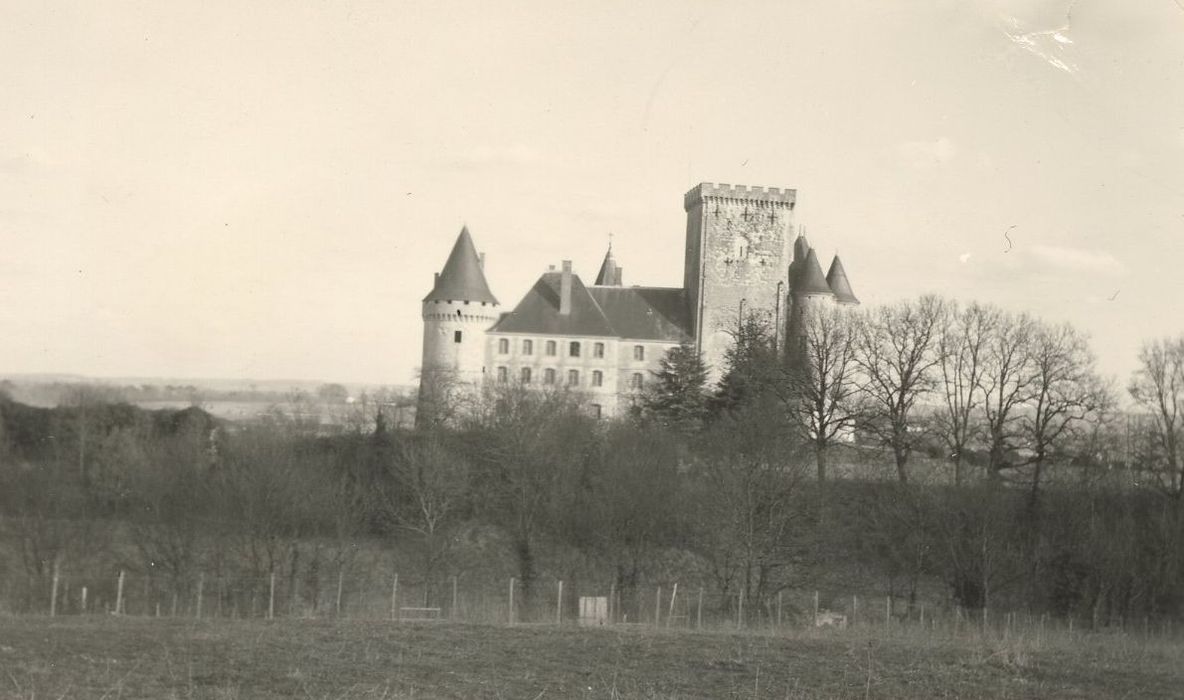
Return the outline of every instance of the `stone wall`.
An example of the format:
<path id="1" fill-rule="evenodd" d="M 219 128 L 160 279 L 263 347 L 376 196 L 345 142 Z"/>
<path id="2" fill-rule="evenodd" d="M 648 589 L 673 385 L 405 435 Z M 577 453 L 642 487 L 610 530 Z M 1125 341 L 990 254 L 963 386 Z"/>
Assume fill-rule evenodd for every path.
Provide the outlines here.
<path id="1" fill-rule="evenodd" d="M 684 281 L 689 297 L 697 347 L 709 367 L 712 380 L 720 376 L 723 357 L 732 340 L 730 332 L 738 326 L 742 315 L 758 312 L 773 321 L 778 312 L 778 298 L 785 295 L 796 191 L 791 189 L 765 188 L 703 183 L 686 194 L 684 204 L 687 214 L 687 235 Z"/>

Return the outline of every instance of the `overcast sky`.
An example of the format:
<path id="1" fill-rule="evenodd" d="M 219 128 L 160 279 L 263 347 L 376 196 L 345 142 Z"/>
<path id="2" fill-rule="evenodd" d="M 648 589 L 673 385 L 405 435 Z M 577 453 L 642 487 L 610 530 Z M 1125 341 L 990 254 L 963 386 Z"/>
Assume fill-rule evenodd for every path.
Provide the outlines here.
<path id="1" fill-rule="evenodd" d="M 797 218 L 824 259 L 838 249 L 857 294 L 868 305 L 928 292 L 987 301 L 1074 323 L 1091 334 L 1101 370 L 1125 383 L 1142 339 L 1184 331 L 1184 7 L 1174 0 L 1047 2 L 467 2 L 0 2 L 0 372 L 74 372 L 101 376 L 244 377 L 409 384 L 421 357 L 420 303 L 464 222 L 485 254 L 490 285 L 508 311 L 547 266 L 569 258 L 584 277 L 594 276 L 610 234 L 627 284 L 680 286 L 685 222 L 681 195 L 700 180 L 797 188 Z"/>

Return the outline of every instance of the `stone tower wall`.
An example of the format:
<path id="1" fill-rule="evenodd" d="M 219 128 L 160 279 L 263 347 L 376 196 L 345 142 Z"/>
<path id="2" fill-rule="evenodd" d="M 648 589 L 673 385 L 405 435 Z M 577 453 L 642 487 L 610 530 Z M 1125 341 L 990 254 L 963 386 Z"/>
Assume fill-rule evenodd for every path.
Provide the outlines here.
<path id="1" fill-rule="evenodd" d="M 791 296 L 785 346 L 787 359 L 791 364 L 802 361 L 801 355 L 805 347 L 804 328 L 808 318 L 813 314 L 826 310 L 837 305 L 834 295 L 816 294 L 809 295 L 795 295 Z"/>
<path id="2" fill-rule="evenodd" d="M 473 384 L 480 382 L 485 371 L 486 355 L 486 332 L 498 318 L 498 309 L 497 305 L 460 301 L 425 301 L 422 306 L 422 315 L 424 326 L 423 354 L 421 368 L 425 380 L 431 377 L 448 378 L 460 383 Z M 455 341 L 457 331 L 461 333 L 460 342 Z"/>
<path id="3" fill-rule="evenodd" d="M 710 368 L 713 379 L 720 376 L 724 354 L 732 341 L 729 331 L 737 327 L 742 311 L 764 313 L 774 323 L 778 296 L 785 296 L 796 190 L 703 183 L 688 192 L 684 199 L 687 220 L 684 283 L 690 302 L 697 348 Z"/>

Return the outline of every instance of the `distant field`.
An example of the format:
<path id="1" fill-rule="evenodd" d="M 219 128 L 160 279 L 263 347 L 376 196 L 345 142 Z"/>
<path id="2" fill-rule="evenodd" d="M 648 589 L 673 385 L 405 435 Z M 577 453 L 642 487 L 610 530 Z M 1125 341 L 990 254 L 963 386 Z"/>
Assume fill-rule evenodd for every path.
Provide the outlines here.
<path id="1" fill-rule="evenodd" d="M 0 617 L 0 698 L 648 698 L 1178 698 L 1184 695 L 1184 649 L 1161 641 L 1098 635 L 1053 638 L 1042 643 L 964 638 L 955 640 L 905 634 L 887 638 L 866 631 L 800 632 L 788 636 L 629 629 L 594 629 L 364 622 L 282 621 L 201 622 L 161 619 Z"/>

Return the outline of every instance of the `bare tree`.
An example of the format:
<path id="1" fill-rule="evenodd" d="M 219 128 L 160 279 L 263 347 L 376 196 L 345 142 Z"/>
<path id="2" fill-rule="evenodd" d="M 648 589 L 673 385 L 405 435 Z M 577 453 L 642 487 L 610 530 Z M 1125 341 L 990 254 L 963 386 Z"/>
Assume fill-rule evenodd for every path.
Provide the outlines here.
<path id="1" fill-rule="evenodd" d="M 1035 381 L 1032 354 L 1032 347 L 1038 324 L 1028 314 L 1010 315 L 1000 316 L 986 348 L 982 387 L 989 459 L 988 476 L 993 479 L 999 478 L 1003 471 L 1013 466 L 1012 454 L 1019 430 L 1017 425 L 1022 407 L 1032 396 Z"/>
<path id="2" fill-rule="evenodd" d="M 1150 416 L 1150 433 L 1155 449 L 1151 455 L 1150 466 L 1162 490 L 1180 506 L 1184 477 L 1181 473 L 1182 459 L 1180 452 L 1184 428 L 1184 418 L 1181 414 L 1184 403 L 1184 335 L 1183 337 L 1158 339 L 1144 343 L 1139 354 L 1139 365 L 1129 386 L 1129 391 L 1136 404 Z"/>
<path id="3" fill-rule="evenodd" d="M 936 415 L 934 426 L 950 450 L 950 458 L 953 463 L 955 485 L 961 485 L 964 479 L 963 466 L 967 450 L 974 438 L 981 391 L 984 377 L 987 346 L 999 323 L 1000 313 L 994 308 L 975 303 L 962 308 L 952 303 L 936 342 L 940 369 L 942 406 Z"/>
<path id="4" fill-rule="evenodd" d="M 856 319 L 853 312 L 843 307 L 831 307 L 806 315 L 801 326 L 802 348 L 796 362 L 790 365 L 785 400 L 791 420 L 814 448 L 818 482 L 826 482 L 829 446 L 850 432 L 856 418 Z"/>
<path id="5" fill-rule="evenodd" d="M 1042 324 L 1034 334 L 1031 350 L 1032 372 L 1032 397 L 1020 420 L 1029 456 L 1023 463 L 1032 467 L 1032 474 L 1029 505 L 1034 507 L 1049 460 L 1067 455 L 1074 429 L 1103 402 L 1104 387 L 1094 371 L 1094 356 L 1086 338 L 1069 324 L 1048 326 Z"/>
<path id="6" fill-rule="evenodd" d="M 905 301 L 875 309 L 865 317 L 858 336 L 855 361 L 860 371 L 860 388 L 863 404 L 860 426 L 892 450 L 899 482 L 906 483 L 909 477 L 907 465 L 914 443 L 912 412 L 919 398 L 935 387 L 934 369 L 940 360 L 935 350 L 946 305 L 938 296 L 926 295 L 915 301 Z"/>
<path id="7" fill-rule="evenodd" d="M 579 393 L 562 390 L 538 390 L 512 383 L 487 385 L 477 411 L 469 414 L 470 435 L 475 440 L 472 460 L 482 467 L 475 485 L 483 495 L 481 505 L 487 509 L 486 515 L 505 528 L 512 543 L 525 603 L 531 602 L 538 573 L 536 558 L 537 539 L 549 523 L 558 490 L 566 487 L 565 480 L 590 453 L 595 423 L 584 411 Z"/>
<path id="8" fill-rule="evenodd" d="M 744 405 L 719 417 L 706 431 L 696 467 L 696 500 L 703 527 L 701 541 L 705 554 L 724 593 L 737 589 L 743 592 L 746 610 L 757 611 L 784 581 L 785 571 L 796 555 L 810 515 L 805 507 L 803 485 L 806 471 L 792 436 L 772 397 L 767 395 L 762 401 Z"/>
<path id="9" fill-rule="evenodd" d="M 455 531 L 461 520 L 468 492 L 469 465 L 466 458 L 447 444 L 443 434 L 429 431 L 418 440 L 402 442 L 395 458 L 389 466 L 391 478 L 383 481 L 377 493 L 379 512 L 399 529 L 417 538 L 421 544 L 422 569 L 430 597 L 438 573 L 448 560 Z"/>

